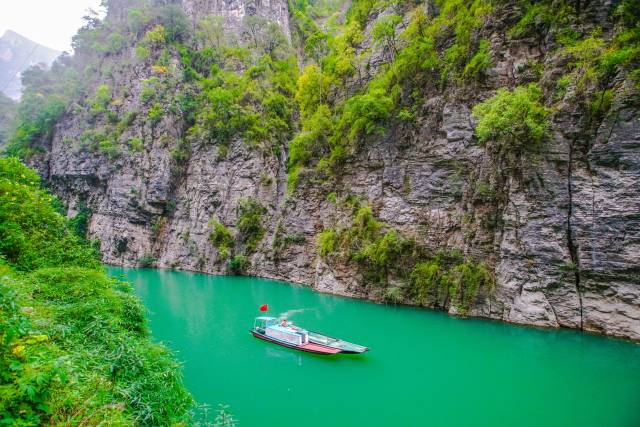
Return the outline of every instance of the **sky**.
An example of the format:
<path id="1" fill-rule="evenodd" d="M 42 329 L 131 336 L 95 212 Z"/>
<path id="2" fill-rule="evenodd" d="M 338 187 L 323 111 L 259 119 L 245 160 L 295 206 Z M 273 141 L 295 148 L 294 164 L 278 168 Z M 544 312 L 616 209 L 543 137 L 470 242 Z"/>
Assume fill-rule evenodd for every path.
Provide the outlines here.
<path id="1" fill-rule="evenodd" d="M 71 51 L 71 38 L 83 24 L 82 18 L 90 7 L 100 12 L 100 0 L 0 0 L 0 36 L 8 29 L 12 30 L 40 44 L 61 51 Z"/>

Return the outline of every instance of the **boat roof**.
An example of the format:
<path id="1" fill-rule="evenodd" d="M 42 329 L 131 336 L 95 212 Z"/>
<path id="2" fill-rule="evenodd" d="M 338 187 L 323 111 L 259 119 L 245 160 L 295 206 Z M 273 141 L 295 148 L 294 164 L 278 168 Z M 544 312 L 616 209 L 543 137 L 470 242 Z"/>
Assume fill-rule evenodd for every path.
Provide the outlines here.
<path id="1" fill-rule="evenodd" d="M 261 316 L 255 318 L 258 320 L 271 320 L 275 319 L 275 317 Z"/>

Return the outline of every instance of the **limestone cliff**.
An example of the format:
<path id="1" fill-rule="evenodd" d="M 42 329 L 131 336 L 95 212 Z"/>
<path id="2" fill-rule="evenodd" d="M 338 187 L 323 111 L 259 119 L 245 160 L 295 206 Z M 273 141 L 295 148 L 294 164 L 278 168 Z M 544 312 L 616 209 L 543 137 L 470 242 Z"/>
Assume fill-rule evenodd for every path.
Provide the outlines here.
<path id="1" fill-rule="evenodd" d="M 545 146 L 521 162 L 516 174 L 498 158 L 495 146 L 478 144 L 472 108 L 502 87 L 514 87 L 538 80 L 547 98 L 554 96 L 555 81 L 568 65 L 551 34 L 510 37 L 507 32 L 522 16 L 524 7 L 517 2 L 497 5 L 475 32 L 489 42 L 490 64 L 476 83 L 427 87 L 416 102 L 414 121 L 388 120 L 382 133 L 371 133 L 363 144 L 342 161 L 338 172 L 332 179 L 315 179 L 314 172 L 303 173 L 295 189 L 287 191 L 288 145 L 273 149 L 249 144 L 235 136 L 225 145 L 207 136 L 187 137 L 185 117 L 168 113 L 156 121 L 145 120 L 152 106 L 142 100 L 146 81 L 154 75 L 149 63 L 133 63 L 134 45 L 115 54 L 97 55 L 97 65 L 110 70 L 90 83 L 95 87 L 106 82 L 117 91 L 109 108 L 122 116 L 129 110 L 138 114 L 119 135 L 120 141 L 142 140 L 143 148 L 115 156 L 76 145 L 88 130 L 104 125 L 107 119 L 92 119 L 88 110 L 69 108 L 57 124 L 45 156 L 39 158 L 39 167 L 56 193 L 68 204 L 71 217 L 85 205 L 92 211 L 88 235 L 99 240 L 105 263 L 134 266 L 143 258 L 157 266 L 224 274 L 229 267 L 212 241 L 212 220 L 236 231 L 240 201 L 250 199 L 265 207 L 261 218 L 264 231 L 254 251 L 247 251 L 247 274 L 307 284 L 320 291 L 380 300 L 381 289 L 364 277 L 360 268 L 342 258 L 318 256 L 316 237 L 323 229 L 348 225 L 351 215 L 343 201 L 354 195 L 367 202 L 380 221 L 430 250 L 457 249 L 468 257 L 486 262 L 495 273 L 495 291 L 479 294 L 466 314 L 531 325 L 576 328 L 640 340 L 640 122 L 637 96 L 622 73 L 610 87 L 611 106 L 597 121 L 585 114 L 572 86 L 553 103 Z M 244 16 L 255 14 L 279 25 L 288 41 L 296 42 L 286 1 L 230 1 L 186 0 L 181 4 L 192 20 L 211 14 L 224 17 L 227 30 L 242 40 Z M 356 53 L 368 52 L 337 99 L 359 91 L 401 46 L 374 44 L 371 35 L 376 19 L 392 12 L 403 18 L 394 24 L 400 29 L 409 25 L 408 6 L 386 5 L 367 19 Z M 580 23 L 586 33 L 597 27 L 610 34 L 615 4 L 591 1 L 579 6 Z M 407 278 L 389 273 L 385 286 L 407 289 Z M 437 16 L 443 3 L 427 1 L 423 6 L 427 16 Z M 173 51 L 167 65 L 179 75 L 185 68 Z M 167 90 L 177 94 L 190 88 L 180 81 Z M 174 155 L 186 139 L 190 147 L 186 156 Z M 416 304 L 410 293 L 403 291 L 401 302 Z M 456 312 L 451 304 L 423 303 Z"/>

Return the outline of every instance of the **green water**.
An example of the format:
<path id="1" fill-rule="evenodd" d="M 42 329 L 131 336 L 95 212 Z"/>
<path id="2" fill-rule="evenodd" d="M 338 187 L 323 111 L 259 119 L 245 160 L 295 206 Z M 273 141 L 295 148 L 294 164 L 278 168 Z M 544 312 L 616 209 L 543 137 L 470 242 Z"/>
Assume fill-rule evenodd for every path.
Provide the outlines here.
<path id="1" fill-rule="evenodd" d="M 153 335 L 178 352 L 178 358 L 184 362 L 185 383 L 199 402 L 226 403 L 243 426 L 640 426 L 640 345 L 571 331 L 548 331 L 481 320 L 456 318 L 434 311 L 380 305 L 317 293 L 305 288 L 279 282 L 243 277 L 220 277 L 162 270 L 109 268 L 112 275 L 125 275 L 148 308 Z M 371 347 L 365 355 L 320 356 L 302 353 L 253 338 L 248 331 L 261 303 L 268 303 L 271 316 L 286 312 L 295 323 Z"/>

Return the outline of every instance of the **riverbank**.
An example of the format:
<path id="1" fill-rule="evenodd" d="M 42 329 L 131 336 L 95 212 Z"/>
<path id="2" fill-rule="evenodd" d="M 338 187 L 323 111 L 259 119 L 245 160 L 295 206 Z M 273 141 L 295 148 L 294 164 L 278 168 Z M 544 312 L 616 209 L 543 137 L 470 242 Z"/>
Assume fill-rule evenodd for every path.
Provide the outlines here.
<path id="1" fill-rule="evenodd" d="M 6 158 L 0 160 L 0 424 L 17 426 L 49 425 L 171 425 L 189 422 L 193 399 L 182 383 L 181 368 L 167 349 L 151 340 L 144 309 L 127 284 L 107 277 L 93 246 L 75 233 L 68 220 L 56 211 L 56 199 L 40 187 L 38 176 L 15 159 Z"/>

